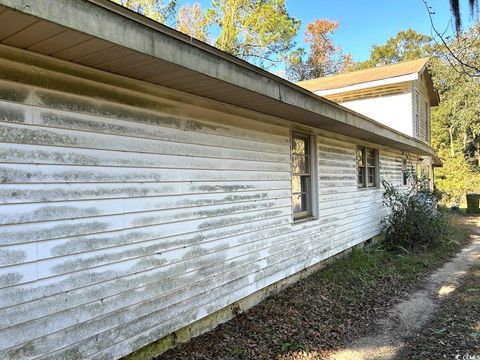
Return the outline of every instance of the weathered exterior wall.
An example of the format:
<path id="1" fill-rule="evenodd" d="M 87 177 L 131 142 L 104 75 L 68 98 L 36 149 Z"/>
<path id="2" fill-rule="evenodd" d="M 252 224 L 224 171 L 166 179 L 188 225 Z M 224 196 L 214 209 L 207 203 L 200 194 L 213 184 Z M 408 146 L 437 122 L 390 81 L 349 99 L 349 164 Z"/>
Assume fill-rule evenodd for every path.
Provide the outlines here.
<path id="1" fill-rule="evenodd" d="M 0 52 L 0 271 L 0 359 L 34 359 L 118 358 L 286 277 L 378 234 L 383 213 L 381 189 L 359 190 L 356 185 L 355 142 L 304 127 L 295 129 L 317 133 L 319 219 L 297 224 L 292 224 L 289 141 L 291 124 L 222 104 L 75 66 L 17 53 Z M 401 185 L 401 153 L 380 148 L 380 176 Z"/>

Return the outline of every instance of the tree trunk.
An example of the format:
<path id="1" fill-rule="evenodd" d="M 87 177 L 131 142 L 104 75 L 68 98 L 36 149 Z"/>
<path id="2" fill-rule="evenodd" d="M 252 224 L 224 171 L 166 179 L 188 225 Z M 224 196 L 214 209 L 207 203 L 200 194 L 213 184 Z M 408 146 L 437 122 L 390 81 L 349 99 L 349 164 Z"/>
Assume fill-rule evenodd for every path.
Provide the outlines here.
<path id="1" fill-rule="evenodd" d="M 450 140 L 451 156 L 453 157 L 455 156 L 453 140 L 453 132 L 451 126 L 448 131 L 449 131 Z"/>

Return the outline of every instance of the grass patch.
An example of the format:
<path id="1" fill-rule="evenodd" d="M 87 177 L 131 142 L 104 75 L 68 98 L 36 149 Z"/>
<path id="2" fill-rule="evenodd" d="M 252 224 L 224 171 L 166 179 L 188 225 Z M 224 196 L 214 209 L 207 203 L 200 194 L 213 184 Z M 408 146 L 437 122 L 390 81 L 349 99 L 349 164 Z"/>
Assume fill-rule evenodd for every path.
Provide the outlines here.
<path id="1" fill-rule="evenodd" d="M 466 242 L 466 231 L 458 225 L 453 227 L 448 242 L 443 242 L 428 251 L 408 251 L 400 249 L 389 251 L 380 244 L 354 249 L 347 255 L 334 261 L 325 268 L 298 282 L 280 293 L 265 300 L 258 305 L 212 331 L 166 352 L 157 359 L 267 359 L 296 360 L 319 359 L 327 352 L 341 347 L 350 340 L 362 334 L 370 328 L 376 318 L 380 317 L 389 307 L 421 284 L 422 279 L 442 264 Z M 459 217 L 453 217 L 452 221 L 458 221 Z"/>
<path id="2" fill-rule="evenodd" d="M 480 357 L 480 264 L 476 264 L 463 280 L 461 286 L 452 293 L 445 301 L 435 319 L 425 326 L 422 332 L 417 335 L 407 344 L 406 348 L 399 359 L 439 359 L 443 358 L 450 359 L 455 359 L 458 354 L 462 359 L 464 355 L 471 355 L 467 358 L 476 358 Z"/>
<path id="3" fill-rule="evenodd" d="M 332 289 L 332 295 L 337 298 L 342 298 L 345 302 L 353 305 L 366 302 L 370 304 L 378 302 L 383 304 L 386 299 L 395 300 L 397 296 L 413 287 L 417 286 L 416 281 L 441 265 L 445 260 L 459 249 L 466 242 L 467 233 L 458 223 L 458 219 L 453 217 L 449 220 L 452 225 L 448 242 L 441 243 L 436 247 L 427 251 L 409 251 L 400 248 L 395 251 L 387 251 L 382 244 L 371 245 L 360 249 L 355 249 L 346 257 L 338 260 L 327 268 L 313 275 L 320 282 L 331 282 L 335 284 Z M 372 295 L 378 299 L 371 299 Z"/>

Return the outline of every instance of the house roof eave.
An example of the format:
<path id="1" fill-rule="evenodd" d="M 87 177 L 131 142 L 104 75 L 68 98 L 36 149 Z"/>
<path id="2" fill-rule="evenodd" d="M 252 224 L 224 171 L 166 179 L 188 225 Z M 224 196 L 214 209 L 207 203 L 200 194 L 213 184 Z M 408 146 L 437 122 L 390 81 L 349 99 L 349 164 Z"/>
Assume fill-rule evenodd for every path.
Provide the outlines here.
<path id="1" fill-rule="evenodd" d="M 425 155 L 434 155 L 433 149 L 422 142 L 392 129 L 362 115 L 312 93 L 288 81 L 206 44 L 131 11 L 107 0 L 71 0 L 37 1 L 26 7 L 23 0 L 0 0 L 0 12 L 10 11 L 9 16 L 18 16 L 21 21 L 0 22 L 0 29 L 10 26 L 17 27 L 25 20 L 27 25 L 21 30 L 24 36 L 20 38 L 13 35 L 0 40 L 10 46 L 23 48 L 102 70 L 190 93 L 280 118 L 367 141 Z M 70 49 L 55 52 L 59 44 L 54 42 L 51 35 L 39 33 L 38 23 L 51 32 L 58 26 L 57 33 L 69 32 L 78 37 L 83 37 L 83 44 L 93 44 L 89 47 L 80 44 Z M 117 60 L 105 61 L 106 57 L 116 53 L 128 54 Z M 136 64 L 134 59 L 144 56 L 146 65 Z M 128 68 L 141 66 L 140 72 L 127 72 Z M 25 47 L 26 40 L 38 39 L 37 43 Z M 121 72 L 117 66 L 123 59 L 124 63 Z M 92 53 L 94 45 L 101 49 Z M 131 64 L 126 63 L 130 56 L 133 60 Z M 36 17 L 31 22 L 28 17 Z M 51 43 L 51 49 L 45 45 Z"/>

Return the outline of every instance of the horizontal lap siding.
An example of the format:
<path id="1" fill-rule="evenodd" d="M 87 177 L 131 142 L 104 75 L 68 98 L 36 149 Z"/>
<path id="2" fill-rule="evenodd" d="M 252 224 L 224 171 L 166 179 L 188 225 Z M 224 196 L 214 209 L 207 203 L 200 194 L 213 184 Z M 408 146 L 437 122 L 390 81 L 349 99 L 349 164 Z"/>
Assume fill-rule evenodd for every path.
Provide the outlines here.
<path id="1" fill-rule="evenodd" d="M 378 188 L 368 189 L 358 189 L 356 175 L 356 160 L 355 156 L 356 146 L 353 142 L 340 141 L 321 136 L 317 138 L 318 157 L 319 217 L 321 222 L 325 215 L 329 221 L 329 226 L 333 229 L 345 230 L 340 238 L 336 240 L 336 246 L 342 249 L 346 249 L 379 234 L 381 227 L 380 222 L 384 215 L 384 210 L 382 206 L 382 190 Z M 386 158 L 380 150 L 380 161 L 381 177 L 383 177 L 383 166 Z"/>
<path id="2" fill-rule="evenodd" d="M 272 125 L 270 135 L 261 130 L 210 123 L 206 120 L 156 113 L 150 117 L 144 116 L 145 110 L 107 103 L 97 107 L 94 100 L 1 81 L 2 88 L 11 90 L 0 102 L 0 177 L 2 181 L 0 215 L 0 341 L 2 358 L 53 356 L 55 352 L 60 359 L 70 354 L 90 356 L 114 344 L 123 336 L 125 344 L 118 346 L 121 355 L 138 348 L 128 344 L 140 333 L 150 331 L 149 322 L 156 321 L 167 334 L 192 321 L 191 317 L 176 318 L 183 312 L 195 307 L 198 319 L 214 310 L 205 310 L 200 304 L 209 299 L 208 307 L 214 309 L 229 305 L 223 301 L 225 294 L 234 293 L 242 297 L 256 290 L 271 268 L 301 252 L 302 244 L 290 250 L 294 236 L 291 232 L 289 129 Z M 156 338 L 145 337 L 143 345 Z"/>
<path id="3" fill-rule="evenodd" d="M 133 107 L 134 93 L 126 105 L 112 99 L 118 89 L 112 88 L 112 95 L 99 84 L 90 84 L 90 89 L 99 91 L 98 98 L 59 92 L 55 81 L 33 86 L 10 81 L 8 67 L 17 68 L 15 64 L 6 62 L 0 85 L 0 323 L 0 358 L 115 358 L 120 357 L 271 284 L 378 234 L 383 213 L 381 189 L 358 190 L 356 185 L 355 144 L 322 136 L 317 138 L 319 216 L 317 220 L 296 224 L 291 223 L 291 198 L 289 128 L 231 115 L 226 107 L 224 113 L 196 113 L 179 102 L 149 99 Z M 401 181 L 401 161 L 398 153 L 381 153 L 381 171 L 396 182 Z M 62 86 L 76 79 L 56 74 L 56 79 Z M 26 80 L 31 68 L 25 68 L 18 78 Z"/>

